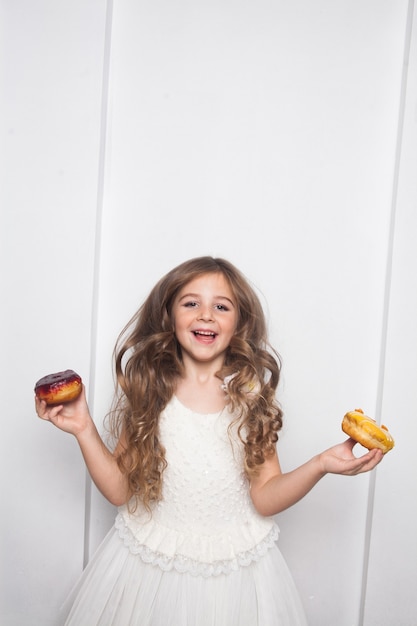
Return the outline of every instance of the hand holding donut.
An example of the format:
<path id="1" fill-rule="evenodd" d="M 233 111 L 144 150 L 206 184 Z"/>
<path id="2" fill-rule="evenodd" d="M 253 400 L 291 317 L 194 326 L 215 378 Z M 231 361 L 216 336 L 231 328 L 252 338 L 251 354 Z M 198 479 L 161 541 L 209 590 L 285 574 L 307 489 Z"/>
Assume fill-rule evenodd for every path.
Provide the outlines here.
<path id="1" fill-rule="evenodd" d="M 67 370 L 64 372 L 60 372 L 46 376 L 39 380 L 35 385 L 35 406 L 38 416 L 45 421 L 49 421 L 62 430 L 76 436 L 82 433 L 92 422 L 85 396 L 85 389 L 80 376 L 71 370 Z"/>
<path id="2" fill-rule="evenodd" d="M 394 439 L 385 426 L 378 426 L 375 420 L 365 415 L 361 408 L 346 413 L 341 424 L 342 430 L 351 438 L 343 443 L 331 448 L 320 455 L 323 466 L 325 472 L 349 475 L 353 475 L 371 470 L 381 461 L 384 455 L 394 447 Z M 360 457 L 354 457 L 353 449 L 357 442 L 369 450 L 369 452 Z"/>
<path id="3" fill-rule="evenodd" d="M 352 439 L 349 439 L 344 442 L 332 447 L 320 454 L 321 465 L 323 469 L 323 473 L 328 473 L 352 476 L 372 470 L 382 459 L 384 455 L 380 449 L 372 449 L 360 457 L 356 457 L 353 453 L 353 449 L 357 442 Z"/>

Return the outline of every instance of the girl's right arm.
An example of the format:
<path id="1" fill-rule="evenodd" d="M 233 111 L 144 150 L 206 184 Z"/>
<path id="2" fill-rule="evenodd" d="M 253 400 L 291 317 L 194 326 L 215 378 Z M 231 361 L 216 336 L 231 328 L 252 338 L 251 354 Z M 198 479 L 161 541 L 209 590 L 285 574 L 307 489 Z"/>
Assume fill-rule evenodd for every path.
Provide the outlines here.
<path id="1" fill-rule="evenodd" d="M 44 402 L 35 397 L 35 404 L 37 413 L 40 418 L 50 422 L 60 429 L 75 436 L 78 443 L 91 478 L 99 490 L 110 503 L 116 506 L 124 504 L 128 498 L 128 488 L 126 475 L 122 473 L 118 466 L 115 455 L 106 447 L 100 436 L 89 411 L 85 396 L 85 387 L 77 400 L 59 406 L 49 406 Z"/>

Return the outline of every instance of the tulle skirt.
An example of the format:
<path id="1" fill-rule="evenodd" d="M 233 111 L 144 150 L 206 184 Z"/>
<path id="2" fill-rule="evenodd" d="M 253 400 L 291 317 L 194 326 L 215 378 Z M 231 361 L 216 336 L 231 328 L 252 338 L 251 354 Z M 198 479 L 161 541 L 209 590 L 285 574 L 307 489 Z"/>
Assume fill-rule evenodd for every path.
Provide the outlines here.
<path id="1" fill-rule="evenodd" d="M 306 620 L 301 602 L 286 564 L 276 544 L 257 560 L 230 573 L 207 577 L 172 570 L 164 571 L 157 566 L 144 562 L 139 555 L 132 554 L 120 538 L 116 530 L 111 530 L 83 573 L 70 600 L 71 607 L 65 621 L 65 626 L 306 626 Z"/>

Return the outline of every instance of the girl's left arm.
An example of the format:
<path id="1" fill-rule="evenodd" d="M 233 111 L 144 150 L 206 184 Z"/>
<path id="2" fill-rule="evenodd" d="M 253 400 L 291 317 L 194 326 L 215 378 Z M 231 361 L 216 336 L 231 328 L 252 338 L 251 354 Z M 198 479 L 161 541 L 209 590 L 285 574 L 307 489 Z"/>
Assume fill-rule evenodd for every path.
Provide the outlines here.
<path id="1" fill-rule="evenodd" d="M 372 470 L 383 458 L 383 451 L 376 449 L 372 450 L 360 457 L 355 457 L 352 450 L 356 443 L 353 439 L 349 439 L 342 443 L 337 445 L 317 455 L 296 469 L 287 473 L 282 473 L 278 457 L 276 453 L 266 459 L 256 477 L 251 480 L 251 497 L 255 507 L 260 514 L 266 516 L 275 515 L 288 508 L 300 500 L 328 473 L 352 476 Z"/>

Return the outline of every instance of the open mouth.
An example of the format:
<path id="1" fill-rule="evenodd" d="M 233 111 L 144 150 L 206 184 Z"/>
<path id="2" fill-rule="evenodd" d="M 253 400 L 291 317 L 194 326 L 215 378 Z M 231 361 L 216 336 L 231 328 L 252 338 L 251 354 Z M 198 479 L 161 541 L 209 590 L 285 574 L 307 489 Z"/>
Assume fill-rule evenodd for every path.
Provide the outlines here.
<path id="1" fill-rule="evenodd" d="M 217 335 L 218 334 L 211 331 L 197 330 L 196 330 L 194 331 L 193 332 L 194 336 L 204 339 L 214 339 Z"/>

